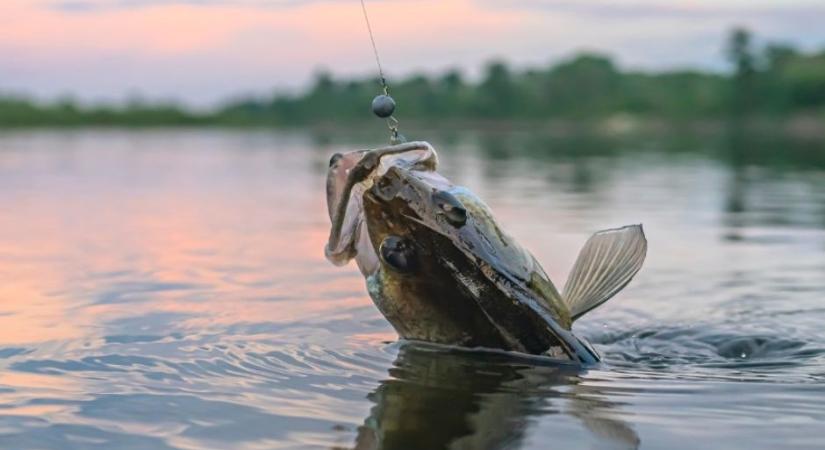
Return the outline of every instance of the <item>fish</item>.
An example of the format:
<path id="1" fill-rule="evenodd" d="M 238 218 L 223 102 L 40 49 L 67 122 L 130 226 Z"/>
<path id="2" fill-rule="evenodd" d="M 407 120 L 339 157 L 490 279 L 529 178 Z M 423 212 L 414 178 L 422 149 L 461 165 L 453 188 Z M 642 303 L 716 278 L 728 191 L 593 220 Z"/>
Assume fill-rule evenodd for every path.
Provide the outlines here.
<path id="1" fill-rule="evenodd" d="M 535 257 L 501 228 L 490 207 L 466 187 L 455 185 L 438 172 L 438 154 L 428 142 L 411 142 L 370 150 L 360 150 L 331 156 L 327 179 L 327 203 L 331 224 L 330 235 L 324 250 L 327 260 L 341 267 L 354 259 L 366 281 L 367 292 L 376 306 L 402 339 L 463 347 L 495 349 L 544 356 L 585 365 L 599 362 L 600 356 L 587 341 L 571 332 L 573 322 L 619 293 L 640 270 L 647 253 L 647 241 L 641 224 L 599 231 L 586 240 L 561 292 L 557 289 Z"/>

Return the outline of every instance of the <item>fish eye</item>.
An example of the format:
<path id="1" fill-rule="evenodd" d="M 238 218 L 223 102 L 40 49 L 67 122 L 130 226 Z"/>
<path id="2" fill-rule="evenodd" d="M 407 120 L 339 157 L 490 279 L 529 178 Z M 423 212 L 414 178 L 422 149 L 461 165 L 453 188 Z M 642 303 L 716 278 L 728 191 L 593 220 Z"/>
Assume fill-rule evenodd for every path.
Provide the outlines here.
<path id="1" fill-rule="evenodd" d="M 436 191 L 433 195 L 433 201 L 438 209 L 438 213 L 444 216 L 450 224 L 457 227 L 461 227 L 466 223 L 467 215 L 466 209 L 460 201 L 454 196 L 448 192 L 444 191 Z"/>
<path id="2" fill-rule="evenodd" d="M 404 273 L 409 273 L 415 270 L 416 266 L 416 252 L 410 242 L 397 236 L 388 236 L 382 242 L 379 249 L 379 253 L 382 260 L 388 267 L 397 272 Z"/>
<path id="3" fill-rule="evenodd" d="M 329 161 L 329 167 L 331 167 L 340 160 L 343 156 L 341 153 L 336 153 L 332 155 Z"/>

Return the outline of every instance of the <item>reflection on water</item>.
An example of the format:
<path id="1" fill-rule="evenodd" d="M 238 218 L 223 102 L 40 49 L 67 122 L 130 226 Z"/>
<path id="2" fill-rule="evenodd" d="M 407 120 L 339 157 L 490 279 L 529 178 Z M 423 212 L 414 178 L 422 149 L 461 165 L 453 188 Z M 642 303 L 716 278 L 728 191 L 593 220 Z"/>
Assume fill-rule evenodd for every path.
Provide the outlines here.
<path id="1" fill-rule="evenodd" d="M 103 448 L 458 448 L 817 448 L 823 439 L 825 375 L 825 142 L 745 133 L 732 128 L 726 132 L 623 136 L 522 132 L 425 134 L 439 149 L 445 175 L 479 192 L 511 233 L 535 253 L 553 279 L 563 281 L 583 240 L 596 229 L 643 221 L 651 245 L 647 265 L 627 291 L 577 324 L 577 333 L 589 339 L 606 358 L 602 367 L 587 371 L 492 353 L 479 354 L 400 343 L 370 302 L 357 269 L 331 267 L 321 256 L 328 229 L 322 180 L 329 154 L 378 143 L 375 137 L 246 131 L 60 131 L 12 132 L 0 135 L 0 448 L 76 449 Z"/>
<path id="2" fill-rule="evenodd" d="M 541 415 L 551 420 L 553 414 L 568 414 L 580 419 L 593 438 L 612 448 L 637 448 L 640 440 L 631 427 L 619 419 L 610 418 L 610 410 L 617 406 L 593 391 L 580 391 L 577 386 L 580 381 L 577 368 L 543 362 L 539 358 L 521 360 L 511 355 L 492 353 L 476 353 L 410 344 L 401 348 L 390 374 L 392 378 L 382 382 L 368 398 L 376 404 L 359 432 L 354 448 L 361 450 L 374 449 L 442 448 L 477 449 L 517 447 L 523 443 L 529 428 L 531 417 Z"/>

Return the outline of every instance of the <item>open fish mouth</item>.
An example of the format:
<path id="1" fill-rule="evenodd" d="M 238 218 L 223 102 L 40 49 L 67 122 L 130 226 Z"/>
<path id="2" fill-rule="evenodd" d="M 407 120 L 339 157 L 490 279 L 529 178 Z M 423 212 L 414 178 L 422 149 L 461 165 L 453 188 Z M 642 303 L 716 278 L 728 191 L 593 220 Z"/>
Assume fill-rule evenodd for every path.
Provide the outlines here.
<path id="1" fill-rule="evenodd" d="M 408 170 L 435 171 L 438 164 L 438 157 L 434 148 L 426 142 L 411 142 L 372 150 L 360 150 L 343 155 L 334 155 L 330 165 L 330 171 L 327 178 L 327 199 L 330 218 L 332 223 L 330 233 L 325 249 L 325 257 L 335 265 L 343 265 L 361 254 L 366 254 L 365 258 L 371 258 L 369 246 L 363 237 L 366 233 L 362 200 L 364 192 L 372 186 L 375 179 L 385 174 L 390 167 L 400 167 Z M 350 158 L 344 166 L 335 165 L 346 158 Z"/>

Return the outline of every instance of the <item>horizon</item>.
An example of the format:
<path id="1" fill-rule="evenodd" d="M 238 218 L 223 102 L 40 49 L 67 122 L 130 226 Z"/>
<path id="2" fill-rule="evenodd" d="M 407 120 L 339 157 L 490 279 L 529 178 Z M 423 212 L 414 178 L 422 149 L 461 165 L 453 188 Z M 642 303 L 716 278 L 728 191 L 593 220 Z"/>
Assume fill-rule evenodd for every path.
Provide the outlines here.
<path id="1" fill-rule="evenodd" d="M 358 0 L 11 0 L 0 8 L 0 23 L 5 38 L 0 43 L 0 93 L 22 95 L 45 101 L 70 96 L 82 103 L 121 102 L 137 97 L 150 101 L 172 101 L 194 108 L 212 107 L 239 97 L 269 95 L 277 91 L 297 92 L 308 86 L 314 74 L 323 69 L 340 78 L 376 76 L 377 70 Z M 825 17 L 825 6 L 809 0 L 793 0 L 777 6 L 765 0 L 745 2 L 741 0 L 672 2 L 657 0 L 571 2 L 563 0 L 522 1 L 460 0 L 388 0 L 366 2 L 382 61 L 390 82 L 421 72 L 432 76 L 455 68 L 475 80 L 486 62 L 500 59 L 516 69 L 548 65 L 584 51 L 608 54 L 621 69 L 656 71 L 687 69 L 724 71 L 723 44 L 730 29 L 740 25 L 754 32 L 756 43 L 784 42 L 808 51 L 825 48 L 825 29 L 814 26 Z"/>

